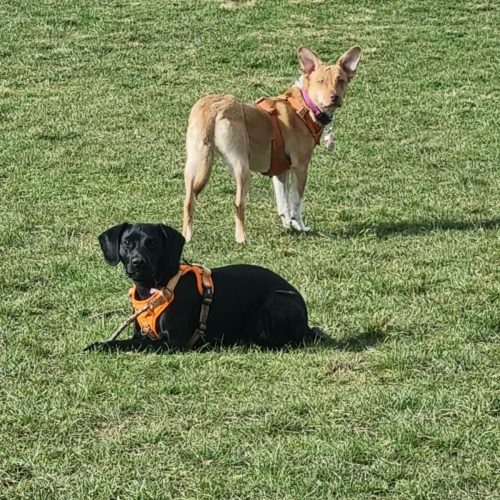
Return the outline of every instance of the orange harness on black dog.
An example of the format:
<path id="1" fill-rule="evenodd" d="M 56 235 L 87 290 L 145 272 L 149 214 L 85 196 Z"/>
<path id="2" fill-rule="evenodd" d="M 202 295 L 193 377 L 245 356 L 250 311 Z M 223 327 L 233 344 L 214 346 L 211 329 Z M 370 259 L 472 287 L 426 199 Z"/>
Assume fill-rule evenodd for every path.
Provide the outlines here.
<path id="1" fill-rule="evenodd" d="M 174 300 L 174 290 L 180 278 L 188 273 L 194 273 L 196 279 L 198 292 L 203 298 L 200 314 L 199 325 L 187 343 L 188 348 L 192 347 L 204 334 L 206 329 L 209 309 L 212 302 L 214 290 L 214 285 L 210 270 L 201 266 L 195 265 L 181 264 L 178 273 L 167 283 L 166 287 L 155 291 L 153 295 L 147 299 L 141 300 L 137 298 L 137 293 L 135 285 L 129 290 L 129 294 L 135 314 L 140 313 L 134 318 L 137 322 L 143 335 L 148 337 L 153 340 L 159 340 L 161 337 L 157 329 L 157 323 L 160 316 L 163 312 Z"/>
<path id="2" fill-rule="evenodd" d="M 305 105 L 301 105 L 299 101 L 295 98 L 290 96 L 281 96 L 274 98 L 262 98 L 257 101 L 256 105 L 268 113 L 272 122 L 274 134 L 274 139 L 272 143 L 271 160 L 270 170 L 262 174 L 268 176 L 278 175 L 289 169 L 291 165 L 291 161 L 284 148 L 284 144 L 281 131 L 278 120 L 277 111 L 275 106 L 277 101 L 284 101 L 290 104 L 307 127 L 313 138 L 317 146 L 320 142 L 320 138 L 324 127 L 318 123 L 311 117 L 309 108 Z"/>

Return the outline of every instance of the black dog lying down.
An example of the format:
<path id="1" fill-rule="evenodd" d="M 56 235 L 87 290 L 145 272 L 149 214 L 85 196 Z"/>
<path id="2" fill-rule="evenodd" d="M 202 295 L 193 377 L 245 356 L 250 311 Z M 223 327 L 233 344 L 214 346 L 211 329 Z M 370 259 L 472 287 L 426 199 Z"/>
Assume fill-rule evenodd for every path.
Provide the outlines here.
<path id="1" fill-rule="evenodd" d="M 318 342 L 329 338 L 320 329 L 309 328 L 307 309 L 303 298 L 298 291 L 280 276 L 269 270 L 254 265 L 233 265 L 212 269 L 214 291 L 203 335 L 193 335 L 199 326 L 202 298 L 195 274 L 191 271 L 180 277 L 174 291 L 174 299 L 155 321 L 157 335 L 145 335 L 136 320 L 134 337 L 127 340 L 117 340 L 91 344 L 86 349 L 111 350 L 171 349 L 198 348 L 206 344 L 215 345 L 255 344 L 272 348 Z M 179 263 L 185 240 L 179 232 L 162 224 L 131 224 L 126 223 L 110 228 L 98 237 L 106 261 L 115 267 L 121 260 L 128 275 L 135 284 L 135 298 L 140 301 L 147 299 L 169 282 L 179 271 Z"/>

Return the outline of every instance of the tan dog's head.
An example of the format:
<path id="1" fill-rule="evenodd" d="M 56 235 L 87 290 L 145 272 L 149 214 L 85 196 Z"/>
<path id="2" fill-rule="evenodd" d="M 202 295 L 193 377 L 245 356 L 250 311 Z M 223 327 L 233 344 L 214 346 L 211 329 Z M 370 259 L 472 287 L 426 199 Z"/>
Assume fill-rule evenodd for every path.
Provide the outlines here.
<path id="1" fill-rule="evenodd" d="M 299 63 L 303 73 L 302 78 L 302 85 L 318 108 L 323 112 L 331 115 L 336 108 L 342 106 L 348 83 L 356 73 L 357 66 L 361 57 L 361 48 L 357 46 L 353 46 L 339 58 L 334 65 L 326 65 L 318 58 L 314 52 L 305 47 L 300 47 L 297 51 Z"/>

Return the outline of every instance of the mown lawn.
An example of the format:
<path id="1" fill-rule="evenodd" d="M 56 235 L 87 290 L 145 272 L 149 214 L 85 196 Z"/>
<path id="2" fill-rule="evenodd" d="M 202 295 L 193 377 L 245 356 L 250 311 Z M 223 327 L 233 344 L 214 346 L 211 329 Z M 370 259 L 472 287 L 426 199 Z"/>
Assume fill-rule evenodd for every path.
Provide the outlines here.
<path id="1" fill-rule="evenodd" d="M 214 1 L 43 1 L 3 0 L 0 4 L 0 378 L 0 497 L 5 498 L 239 498 L 243 499 L 392 498 L 498 498 L 499 442 L 500 224 L 498 46 L 499 7 L 492 1 Z M 128 312 L 126 276 L 104 263 L 96 239 L 101 230 L 123 221 L 162 221 L 180 229 L 183 193 L 184 136 L 189 108 L 201 95 L 227 91 L 249 101 L 282 92 L 299 76 L 294 49 L 304 43 L 330 62 L 355 43 L 364 47 L 364 58 L 336 120 L 336 151 L 318 148 L 311 163 L 305 203 L 305 220 L 315 228 L 309 237 L 284 231 L 277 220 L 269 178 L 253 176 L 249 204 L 247 246 L 233 240 L 233 183 L 219 163 L 197 207 L 194 241 L 186 247 L 185 257 L 212 267 L 240 262 L 264 265 L 282 274 L 304 293 L 312 321 L 332 335 L 332 346 L 282 352 L 236 349 L 171 355 L 82 353 L 84 344 L 106 338 Z"/>

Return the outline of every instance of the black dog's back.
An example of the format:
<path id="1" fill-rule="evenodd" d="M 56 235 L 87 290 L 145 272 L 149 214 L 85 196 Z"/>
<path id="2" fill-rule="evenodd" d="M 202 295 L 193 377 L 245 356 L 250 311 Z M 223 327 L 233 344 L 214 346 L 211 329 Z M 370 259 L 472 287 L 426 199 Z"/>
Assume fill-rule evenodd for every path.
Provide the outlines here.
<path id="1" fill-rule="evenodd" d="M 245 295 L 256 297 L 263 294 L 273 292 L 278 290 L 294 292 L 300 296 L 300 293 L 287 281 L 284 278 L 270 270 L 259 266 L 246 264 L 236 264 L 212 269 L 212 273 L 214 280 L 220 284 L 219 288 L 222 294 L 232 294 L 244 289 Z"/>
<path id="2" fill-rule="evenodd" d="M 210 313 L 210 323 L 216 325 L 225 324 L 224 343 L 245 342 L 251 342 L 270 347 L 276 347 L 290 343 L 294 344 L 302 341 L 308 332 L 306 305 L 300 293 L 289 283 L 283 278 L 270 270 L 257 266 L 241 264 L 212 269 L 212 273 L 215 285 L 214 301 Z M 241 318 L 245 318 L 243 325 Z"/>

